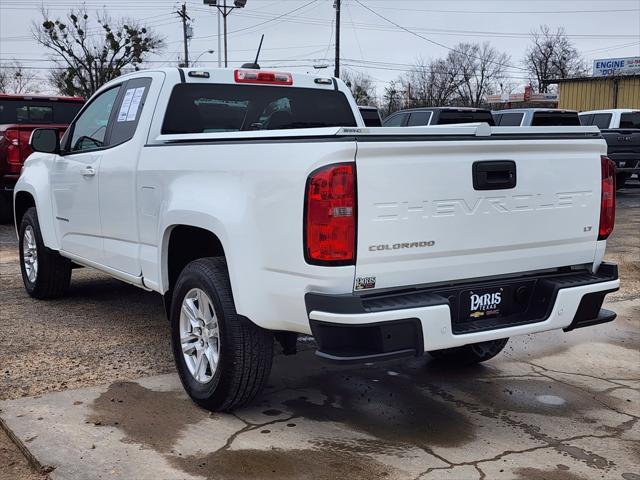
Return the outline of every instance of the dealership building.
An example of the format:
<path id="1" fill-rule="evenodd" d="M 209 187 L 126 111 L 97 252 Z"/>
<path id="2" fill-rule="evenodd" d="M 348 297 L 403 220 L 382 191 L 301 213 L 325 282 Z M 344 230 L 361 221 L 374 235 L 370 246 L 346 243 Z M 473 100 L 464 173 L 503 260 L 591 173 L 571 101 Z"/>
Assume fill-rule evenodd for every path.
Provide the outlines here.
<path id="1" fill-rule="evenodd" d="M 582 111 L 589 110 L 621 108 L 640 108 L 640 57 L 603 59 L 595 60 L 593 64 L 593 75 L 588 77 L 570 78 L 549 81 L 546 83 L 558 85 L 558 108 Z"/>

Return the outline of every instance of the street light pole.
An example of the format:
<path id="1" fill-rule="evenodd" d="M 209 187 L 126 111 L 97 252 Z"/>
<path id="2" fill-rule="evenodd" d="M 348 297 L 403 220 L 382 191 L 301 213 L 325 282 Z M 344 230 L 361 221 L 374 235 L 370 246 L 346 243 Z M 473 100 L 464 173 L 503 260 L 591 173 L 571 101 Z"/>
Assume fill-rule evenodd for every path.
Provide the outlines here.
<path id="1" fill-rule="evenodd" d="M 195 65 L 200 58 L 205 54 L 207 53 L 212 54 L 214 53 L 214 50 L 207 50 L 202 52 L 201 52 L 192 63 L 193 64 Z"/>
<path id="2" fill-rule="evenodd" d="M 228 66 L 228 53 L 227 47 L 228 43 L 227 38 L 227 17 L 235 8 L 244 8 L 246 4 L 247 0 L 234 0 L 234 6 L 227 6 L 227 0 L 223 0 L 222 5 L 218 4 L 218 0 L 203 0 L 203 4 L 211 6 L 215 6 L 218 11 L 218 15 L 222 15 L 223 19 L 224 39 L 224 67 Z M 218 38 L 219 38 L 220 27 L 219 16 L 218 19 Z M 220 52 L 220 42 L 218 39 L 218 51 Z"/>

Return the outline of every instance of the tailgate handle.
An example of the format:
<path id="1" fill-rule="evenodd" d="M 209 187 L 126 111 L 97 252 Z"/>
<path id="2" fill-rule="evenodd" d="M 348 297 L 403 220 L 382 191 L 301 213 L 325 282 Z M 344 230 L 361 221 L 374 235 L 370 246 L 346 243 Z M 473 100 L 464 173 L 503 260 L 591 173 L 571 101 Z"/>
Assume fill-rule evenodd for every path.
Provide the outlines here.
<path id="1" fill-rule="evenodd" d="M 475 190 L 491 190 L 510 189 L 516 187 L 516 165 L 514 161 L 508 160 L 503 161 L 480 161 L 474 162 L 472 167 L 473 177 L 473 186 Z"/>

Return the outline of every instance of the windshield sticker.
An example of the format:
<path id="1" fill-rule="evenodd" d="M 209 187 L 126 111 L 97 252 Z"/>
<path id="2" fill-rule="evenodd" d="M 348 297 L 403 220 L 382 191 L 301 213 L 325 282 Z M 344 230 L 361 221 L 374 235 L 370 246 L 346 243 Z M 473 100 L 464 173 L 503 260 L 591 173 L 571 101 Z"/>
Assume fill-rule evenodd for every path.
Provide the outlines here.
<path id="1" fill-rule="evenodd" d="M 146 87 L 140 87 L 138 88 L 127 89 L 124 96 L 117 119 L 117 122 L 121 122 L 136 121 L 137 113 Z"/>

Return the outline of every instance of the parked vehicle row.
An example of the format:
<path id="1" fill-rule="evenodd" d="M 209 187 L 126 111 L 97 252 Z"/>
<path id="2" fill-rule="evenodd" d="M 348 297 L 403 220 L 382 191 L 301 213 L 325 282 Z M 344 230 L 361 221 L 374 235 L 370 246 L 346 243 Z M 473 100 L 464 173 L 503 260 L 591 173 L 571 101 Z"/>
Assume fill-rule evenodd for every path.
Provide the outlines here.
<path id="1" fill-rule="evenodd" d="M 599 128 L 608 146 L 608 156 L 616 163 L 616 180 L 618 188 L 622 188 L 633 175 L 640 177 L 640 110 L 624 109 L 612 109 L 580 112 L 580 120 L 583 125 L 594 125 Z"/>
<path id="2" fill-rule="evenodd" d="M 67 293 L 73 263 L 98 269 L 118 279 L 163 295 L 171 325 L 173 352 L 183 386 L 196 403 L 213 410 L 229 410 L 252 401 L 266 383 L 271 367 L 274 338 L 293 354 L 297 334 L 314 334 L 319 357 L 336 362 L 365 362 L 427 353 L 451 364 L 483 362 L 499 354 L 511 336 L 558 329 L 567 331 L 613 320 L 616 313 L 600 308 L 606 295 L 620 287 L 616 266 L 603 262 L 606 240 L 613 228 L 615 212 L 614 170 L 597 127 L 489 127 L 485 125 L 436 125 L 479 114 L 476 109 L 429 109 L 429 118 L 430 128 L 366 128 L 349 88 L 340 80 L 309 75 L 249 70 L 167 68 L 129 73 L 102 86 L 81 110 L 60 141 L 57 129 L 35 129 L 30 143 L 33 149 L 15 188 L 15 217 L 23 282 L 28 295 L 42 300 Z"/>
<path id="3" fill-rule="evenodd" d="M 84 102 L 83 98 L 71 97 L 48 97 L 25 95 L 12 95 L 0 94 L 0 223 L 10 223 L 12 216 L 12 195 L 14 186 L 18 179 L 24 161 L 33 152 L 29 146 L 29 139 L 32 131 L 36 128 L 43 127 L 56 128 L 61 136 L 81 108 Z"/>

